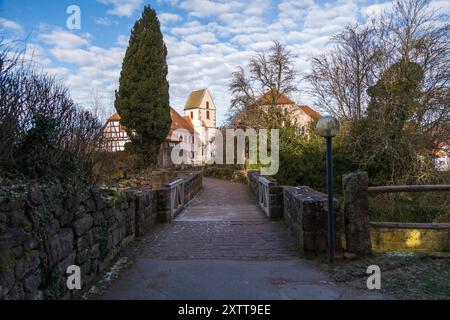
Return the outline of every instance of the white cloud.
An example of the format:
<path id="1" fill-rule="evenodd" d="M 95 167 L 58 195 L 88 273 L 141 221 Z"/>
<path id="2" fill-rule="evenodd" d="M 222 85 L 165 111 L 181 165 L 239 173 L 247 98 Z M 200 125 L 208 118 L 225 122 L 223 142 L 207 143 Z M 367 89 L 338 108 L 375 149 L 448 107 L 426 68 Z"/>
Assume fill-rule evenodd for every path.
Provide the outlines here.
<path id="1" fill-rule="evenodd" d="M 170 13 L 160 13 L 159 15 L 158 13 L 158 18 L 161 24 L 164 25 L 168 25 L 182 20 L 184 19 L 180 16 L 176 14 Z"/>
<path id="2" fill-rule="evenodd" d="M 392 2 L 388 1 L 390 2 L 386 2 L 377 4 L 370 5 L 366 7 L 361 8 L 361 14 L 367 19 L 375 18 L 376 17 L 382 14 L 386 11 L 392 8 Z"/>
<path id="3" fill-rule="evenodd" d="M 116 42 L 119 46 L 123 47 L 127 46 L 129 41 L 129 37 L 124 35 L 119 35 L 117 38 Z"/>
<path id="4" fill-rule="evenodd" d="M 3 19 L 5 18 L 0 18 L 0 27 L 11 30 L 16 32 L 21 33 L 23 32 L 23 29 L 21 25 L 11 20 Z M 1 31 L 1 28 L 0 29 Z"/>
<path id="5" fill-rule="evenodd" d="M 71 95 L 75 102 L 88 109 L 92 104 L 92 98 L 94 91 L 103 97 L 103 109 L 100 113 L 103 118 L 108 116 L 113 110 L 113 97 L 114 91 L 118 86 L 118 82 L 126 44 L 128 37 L 122 35 L 118 36 L 117 40 L 118 46 L 113 46 L 108 48 L 96 46 L 92 44 L 92 36 L 86 33 L 81 36 L 59 28 L 58 28 L 39 34 L 36 38 L 42 41 L 42 45 L 30 44 L 27 47 L 27 55 L 33 58 L 37 65 L 43 67 L 44 71 L 54 76 L 58 79 L 62 79 L 69 88 Z"/>
<path id="6" fill-rule="evenodd" d="M 107 11 L 108 14 L 115 15 L 121 17 L 131 17 L 136 10 L 140 7 L 143 2 L 143 0 L 97 0 L 101 3 L 107 5 L 111 5 L 113 8 Z"/>
<path id="7" fill-rule="evenodd" d="M 222 120 L 229 107 L 230 97 L 228 86 L 232 73 L 238 65 L 245 67 L 249 59 L 258 51 L 268 49 L 274 40 L 282 41 L 293 54 L 296 69 L 301 76 L 310 71 L 310 58 L 323 53 L 331 36 L 359 19 L 366 19 L 388 7 L 386 0 L 382 0 L 375 4 L 369 0 L 331 0 L 327 1 L 299 0 L 213 0 L 157 0 L 159 5 L 164 4 L 164 12 L 159 13 L 164 38 L 168 51 L 168 58 L 171 105 L 181 112 L 190 91 L 206 87 L 210 89 L 218 108 L 218 118 Z M 55 29 L 47 34 L 42 34 L 38 37 L 42 41 L 42 47 L 37 48 L 39 60 L 54 74 L 65 79 L 75 100 L 85 105 L 89 103 L 93 88 L 98 88 L 103 96 L 110 97 L 113 102 L 113 92 L 117 88 L 123 56 L 128 42 L 128 35 L 119 34 L 110 46 L 101 47 L 94 45 L 94 40 L 90 34 L 76 34 L 60 29 Z M 140 0 L 97 0 L 111 7 L 108 14 L 126 17 L 131 16 L 144 2 Z M 299 95 L 292 97 L 302 103 L 313 104 L 305 92 L 308 85 L 299 80 L 298 85 L 301 91 Z M 432 2 L 432 6 L 442 6 L 448 9 L 450 1 L 437 0 Z M 105 25 L 110 22 L 110 16 L 96 21 Z"/>
<path id="8" fill-rule="evenodd" d="M 40 46 L 36 44 L 30 43 L 29 42 L 26 46 L 25 50 L 24 59 L 28 61 L 33 61 L 39 67 L 43 67 L 50 66 L 52 62 L 51 60 L 46 53 L 44 49 Z"/>
<path id="9" fill-rule="evenodd" d="M 117 25 L 119 23 L 116 21 L 112 20 L 108 17 L 97 17 L 99 18 L 95 18 L 94 22 L 99 25 L 109 26 L 113 25 Z"/>
<path id="10" fill-rule="evenodd" d="M 214 43 L 218 41 L 214 33 L 210 32 L 202 32 L 200 33 L 194 34 L 183 37 L 186 42 L 194 44 L 201 44 Z"/>
<path id="11" fill-rule="evenodd" d="M 60 29 L 55 29 L 51 32 L 47 33 L 43 33 L 38 36 L 39 39 L 43 41 L 47 44 L 52 45 L 58 48 L 68 49 L 81 47 L 88 45 L 89 41 L 88 40 L 91 36 L 90 34 L 86 33 L 82 36 L 77 35 L 69 31 L 58 28 Z"/>
<path id="12" fill-rule="evenodd" d="M 239 8 L 244 8 L 245 4 L 239 1 L 221 1 L 199 0 L 186 0 L 180 3 L 179 7 L 188 11 L 190 16 L 200 17 L 204 18 L 214 16 L 221 15 Z"/>

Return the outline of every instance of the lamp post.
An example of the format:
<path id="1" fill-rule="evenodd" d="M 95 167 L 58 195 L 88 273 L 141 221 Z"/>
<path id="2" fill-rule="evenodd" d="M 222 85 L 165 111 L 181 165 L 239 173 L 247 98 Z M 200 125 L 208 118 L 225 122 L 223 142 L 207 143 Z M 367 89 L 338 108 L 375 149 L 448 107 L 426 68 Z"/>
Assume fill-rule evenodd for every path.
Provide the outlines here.
<path id="1" fill-rule="evenodd" d="M 332 138 L 338 134 L 340 128 L 340 124 L 338 120 L 331 116 L 325 116 L 320 119 L 316 125 L 316 129 L 321 136 L 325 138 L 326 142 L 327 175 L 327 183 L 328 205 L 328 258 L 329 262 L 332 262 L 334 258 L 334 224 L 333 201 L 333 165 L 332 142 Z"/>

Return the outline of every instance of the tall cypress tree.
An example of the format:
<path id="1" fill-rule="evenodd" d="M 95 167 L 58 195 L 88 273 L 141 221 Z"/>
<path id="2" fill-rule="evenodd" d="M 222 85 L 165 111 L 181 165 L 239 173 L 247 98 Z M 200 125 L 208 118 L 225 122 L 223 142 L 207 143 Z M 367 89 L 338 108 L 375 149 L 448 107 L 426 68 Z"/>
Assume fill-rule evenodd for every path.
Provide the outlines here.
<path id="1" fill-rule="evenodd" d="M 141 164 L 145 166 L 156 163 L 160 146 L 168 134 L 171 122 L 169 104 L 169 85 L 167 79 L 168 69 L 166 59 L 167 51 L 160 28 L 160 24 L 155 11 L 150 6 L 146 6 L 141 17 L 134 25 L 123 62 L 120 78 L 119 89 L 116 93 L 115 107 L 121 117 L 121 124 L 126 127 L 127 132 L 132 141 L 131 146 L 140 156 Z"/>

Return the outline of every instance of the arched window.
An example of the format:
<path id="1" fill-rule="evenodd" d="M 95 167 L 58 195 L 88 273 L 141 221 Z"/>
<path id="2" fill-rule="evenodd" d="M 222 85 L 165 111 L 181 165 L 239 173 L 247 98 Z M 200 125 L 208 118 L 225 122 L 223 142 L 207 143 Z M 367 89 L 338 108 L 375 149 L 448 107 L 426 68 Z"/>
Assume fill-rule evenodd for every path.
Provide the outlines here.
<path id="1" fill-rule="evenodd" d="M 190 115 L 191 119 L 195 118 L 194 117 L 194 114 L 191 110 Z"/>
<path id="2" fill-rule="evenodd" d="M 206 116 L 209 121 L 210 118 L 210 112 L 208 111 L 206 111 Z"/>
<path id="3" fill-rule="evenodd" d="M 209 102 L 206 102 L 206 108 L 209 109 Z"/>

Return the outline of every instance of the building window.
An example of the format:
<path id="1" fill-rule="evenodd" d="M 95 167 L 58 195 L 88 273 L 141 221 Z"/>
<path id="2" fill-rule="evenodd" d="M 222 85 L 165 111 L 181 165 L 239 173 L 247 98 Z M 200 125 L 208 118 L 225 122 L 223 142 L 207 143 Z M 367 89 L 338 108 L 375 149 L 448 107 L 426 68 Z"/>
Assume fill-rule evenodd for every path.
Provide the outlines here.
<path id="1" fill-rule="evenodd" d="M 192 136 L 192 144 L 196 143 L 195 142 L 195 138 L 196 137 Z"/>
<path id="2" fill-rule="evenodd" d="M 180 136 L 179 139 L 179 141 L 183 141 L 183 136 Z"/>
<path id="3" fill-rule="evenodd" d="M 191 110 L 190 115 L 191 119 L 194 119 L 194 114 Z"/>
<path id="4" fill-rule="evenodd" d="M 210 117 L 210 112 L 208 111 L 207 110 L 206 115 L 206 116 L 209 121 Z"/>
<path id="5" fill-rule="evenodd" d="M 209 102 L 206 102 L 206 108 L 209 109 Z"/>

